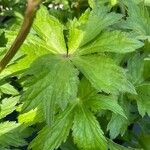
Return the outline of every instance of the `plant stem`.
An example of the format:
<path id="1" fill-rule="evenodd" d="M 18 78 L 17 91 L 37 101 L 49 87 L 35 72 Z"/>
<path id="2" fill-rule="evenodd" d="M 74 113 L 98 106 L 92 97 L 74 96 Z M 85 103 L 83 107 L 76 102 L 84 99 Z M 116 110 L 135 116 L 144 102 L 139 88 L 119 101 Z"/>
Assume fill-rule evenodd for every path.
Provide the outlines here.
<path id="1" fill-rule="evenodd" d="M 38 7 L 42 1 L 43 0 L 27 0 L 27 6 L 25 14 L 23 23 L 19 32 L 15 40 L 6 54 L 0 62 L 0 72 L 4 69 L 11 60 L 15 55 L 25 40 L 30 30 L 33 23 L 33 21 L 35 17 L 36 13 L 38 9 Z"/>

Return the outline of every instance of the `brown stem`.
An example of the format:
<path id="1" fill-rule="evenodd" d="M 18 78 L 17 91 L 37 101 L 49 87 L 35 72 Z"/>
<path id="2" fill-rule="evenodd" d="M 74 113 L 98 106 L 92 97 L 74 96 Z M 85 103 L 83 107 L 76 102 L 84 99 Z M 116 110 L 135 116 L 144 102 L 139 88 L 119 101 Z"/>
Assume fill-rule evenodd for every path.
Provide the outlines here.
<path id="1" fill-rule="evenodd" d="M 33 23 L 34 18 L 37 11 L 38 7 L 40 4 L 42 0 L 27 0 L 28 3 L 27 6 L 25 14 L 23 23 L 19 32 L 15 40 L 6 54 L 0 62 L 0 72 L 4 69 L 11 60 L 15 55 L 25 40 L 30 30 Z"/>

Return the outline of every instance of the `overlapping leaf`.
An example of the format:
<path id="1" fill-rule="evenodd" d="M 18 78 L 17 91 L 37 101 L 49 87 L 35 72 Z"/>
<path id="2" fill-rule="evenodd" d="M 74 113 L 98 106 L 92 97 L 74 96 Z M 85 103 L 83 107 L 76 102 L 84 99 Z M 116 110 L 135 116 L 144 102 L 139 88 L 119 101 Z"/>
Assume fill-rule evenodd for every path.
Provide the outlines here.
<path id="1" fill-rule="evenodd" d="M 28 68 L 33 61 L 40 56 L 41 56 L 50 52 L 48 48 L 46 47 L 44 42 L 37 36 L 33 34 L 30 34 L 15 56 L 11 61 L 6 69 L 5 68 L 3 75 L 6 72 L 12 73 L 23 70 Z M 10 31 L 5 31 L 5 37 L 9 40 L 5 48 L 6 52 L 9 49 L 17 34 L 16 32 Z M 4 53 L 3 54 L 4 56 Z"/>
<path id="2" fill-rule="evenodd" d="M 132 30 L 136 33 L 142 38 L 149 38 L 150 34 L 150 27 L 149 29 L 150 23 L 150 18 L 149 13 L 146 7 L 144 7 L 144 3 L 143 2 L 138 5 L 132 0 L 128 1 L 125 1 L 125 2 L 128 7 L 128 13 L 129 17 L 127 19 L 127 24 L 126 22 L 125 27 Z"/>
<path id="3" fill-rule="evenodd" d="M 19 146 L 23 146 L 27 144 L 27 143 L 24 138 L 25 137 L 27 137 L 24 135 L 27 135 L 27 131 L 26 129 L 26 134 L 23 134 L 20 124 L 19 124 L 15 122 L 7 122 L 9 121 L 1 123 L 0 124 L 0 147 L 4 146 L 5 148 L 5 146 L 8 147 L 8 145 L 11 146 L 15 146 L 15 147 Z"/>
<path id="4" fill-rule="evenodd" d="M 73 101 L 76 97 L 77 93 L 78 77 L 78 72 L 70 62 L 69 60 L 63 58 L 62 56 L 47 55 L 40 58 L 32 64 L 32 65 L 27 74 L 33 75 L 29 81 L 28 83 L 29 87 L 25 93 L 22 97 L 22 100 L 25 101 L 23 108 L 26 111 L 30 110 L 37 107 L 40 103 L 42 103 L 44 107 L 45 115 L 48 122 L 49 123 L 50 123 L 50 119 L 53 116 L 54 112 L 54 108 L 56 104 L 60 106 L 63 109 L 67 106 L 68 102 Z"/>
<path id="5" fill-rule="evenodd" d="M 9 97 L 11 98 L 7 98 L 3 99 L 0 105 L 0 119 L 4 118 L 5 117 L 9 114 L 13 112 L 16 108 L 16 104 L 18 103 L 19 99 L 19 97 Z"/>
<path id="6" fill-rule="evenodd" d="M 124 117 L 125 119 L 126 117 L 126 116 L 123 110 L 119 104 L 118 105 L 117 98 L 112 96 L 97 95 L 97 97 L 94 97 L 88 101 L 88 105 L 90 106 L 92 110 L 96 112 L 98 111 L 105 110 L 109 110 L 116 114 L 118 114 Z"/>
<path id="7" fill-rule="evenodd" d="M 39 35 L 46 43 L 49 50 L 50 51 L 54 53 L 58 53 L 63 54 L 67 52 L 67 51 L 64 38 L 63 32 L 64 28 L 62 24 L 54 17 L 49 15 L 49 13 L 46 7 L 42 6 L 41 7 L 36 16 L 36 18 L 33 27 L 35 30 Z"/>
<path id="8" fill-rule="evenodd" d="M 144 68 L 144 57 L 142 56 L 138 53 L 136 54 L 135 54 L 129 58 L 128 63 L 128 71 L 130 78 L 131 82 L 135 85 L 137 85 L 141 84 L 144 80 L 143 76 Z"/>
<path id="9" fill-rule="evenodd" d="M 80 49 L 79 50 L 78 54 L 82 55 L 87 54 L 98 52 L 98 53 L 103 52 L 110 52 L 121 53 L 125 53 L 134 51 L 144 45 L 143 44 L 143 43 L 135 39 L 131 38 L 130 38 L 128 34 L 120 31 L 113 31 L 109 32 L 105 32 L 101 34 L 97 39 L 92 42 L 84 46 Z"/>
<path id="10" fill-rule="evenodd" d="M 20 114 L 18 117 L 18 122 L 22 124 L 24 124 L 28 126 L 29 126 L 33 125 L 37 123 L 44 122 L 44 113 L 42 108 L 40 107 L 36 107 L 38 108 L 33 109 L 26 113 Z"/>
<path id="11" fill-rule="evenodd" d="M 108 93 L 115 93 L 119 91 L 135 93 L 135 90 L 131 83 L 127 80 L 125 74 L 123 70 L 115 64 L 113 60 L 104 55 L 89 55 L 87 56 L 82 56 L 73 58 L 73 62 L 85 76 L 92 84 L 96 89 L 100 91 L 104 91 Z"/>
<path id="12" fill-rule="evenodd" d="M 82 100 L 84 105 L 85 105 L 89 108 L 94 112 L 100 112 L 102 110 L 109 110 L 113 112 L 114 113 L 119 114 L 126 118 L 126 116 L 123 110 L 119 104 L 118 103 L 117 96 L 109 95 L 98 94 L 98 92 L 92 87 L 90 83 L 87 79 L 83 78 L 80 83 L 79 87 L 78 98 Z"/>
<path id="13" fill-rule="evenodd" d="M 71 105 L 66 109 L 66 110 L 62 112 L 58 115 L 56 120 L 55 121 L 55 122 L 51 127 L 49 126 L 44 127 L 40 132 L 38 136 L 31 142 L 30 147 L 31 148 L 34 150 L 54 150 L 54 149 L 59 147 L 62 142 L 66 142 L 64 141 L 66 140 L 73 122 L 73 111 L 75 104 L 75 103 Z"/>
<path id="14" fill-rule="evenodd" d="M 15 96 L 16 95 L 20 93 L 13 87 L 13 86 L 8 83 L 1 85 L 0 88 L 0 93 L 5 93 L 6 94 Z"/>
<path id="15" fill-rule="evenodd" d="M 125 132 L 126 131 L 129 124 L 129 121 L 125 118 L 120 115 L 114 114 L 113 115 L 107 127 L 107 130 L 111 131 L 110 132 L 110 138 L 113 139 L 114 139 L 120 134 L 123 136 Z"/>
<path id="16" fill-rule="evenodd" d="M 69 32 L 69 40 L 68 45 L 69 49 L 69 53 L 73 53 L 80 47 L 81 47 L 86 44 L 92 40 L 101 33 L 101 31 L 105 29 L 109 26 L 119 21 L 122 17 L 122 15 L 113 13 L 108 13 L 109 11 L 109 9 L 105 7 L 98 8 L 96 8 L 90 12 L 90 14 L 86 12 L 85 16 L 84 17 L 84 22 L 82 17 L 79 21 L 74 21 L 71 26 Z"/>

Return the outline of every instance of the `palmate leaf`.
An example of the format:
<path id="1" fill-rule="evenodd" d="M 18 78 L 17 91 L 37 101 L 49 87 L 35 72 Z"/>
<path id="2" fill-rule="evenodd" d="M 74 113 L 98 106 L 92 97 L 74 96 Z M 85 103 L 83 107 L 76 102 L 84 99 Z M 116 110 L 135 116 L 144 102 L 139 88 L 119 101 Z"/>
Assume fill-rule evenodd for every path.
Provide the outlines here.
<path id="1" fill-rule="evenodd" d="M 108 31 L 104 32 L 97 38 L 92 42 L 82 47 L 77 53 L 77 54 L 82 55 L 98 52 L 98 53 L 103 52 L 110 52 L 121 53 L 125 53 L 134 51 L 144 45 L 143 44 L 143 43 L 135 39 L 129 37 L 129 34 L 128 34 L 124 32 L 119 31 L 115 31 L 107 32 Z"/>
<path id="2" fill-rule="evenodd" d="M 113 60 L 104 55 L 86 55 L 88 56 L 83 56 L 77 57 L 79 56 L 72 58 L 73 62 L 77 67 L 85 76 L 98 91 L 103 91 L 109 93 L 116 93 L 120 91 L 121 92 L 125 92 L 136 93 L 134 88 L 130 82 L 126 79 L 125 73 L 122 68 L 118 67 L 114 62 Z"/>
<path id="3" fill-rule="evenodd" d="M 73 21 L 71 26 L 70 27 L 68 41 L 69 53 L 71 54 L 73 53 L 79 48 L 86 44 L 92 40 L 97 36 L 98 36 L 100 32 L 107 28 L 109 26 L 114 24 L 119 21 L 122 17 L 122 15 L 120 14 L 112 13 L 108 13 L 109 11 L 110 10 L 106 7 L 101 6 L 103 7 L 99 8 L 94 8 L 90 13 L 90 14 L 86 11 L 80 19 L 75 21 L 75 20 Z M 84 17 L 84 21 L 83 19 Z"/>
<path id="4" fill-rule="evenodd" d="M 136 87 L 137 93 L 138 93 L 137 100 L 138 109 L 141 116 L 143 117 L 146 113 L 150 116 L 150 83 L 148 82 L 149 83 L 144 83 Z"/>
<path id="5" fill-rule="evenodd" d="M 79 106 L 75 111 L 75 116 L 73 126 L 72 128 L 73 132 L 73 137 L 74 141 L 80 149 L 87 150 L 106 150 L 107 148 L 106 140 L 101 129 L 99 124 L 95 117 L 85 106 L 81 104 L 81 107 L 79 104 Z"/>
<path id="6" fill-rule="evenodd" d="M 68 102 L 73 101 L 76 97 L 77 93 L 78 77 L 78 72 L 70 62 L 69 60 L 64 58 L 61 56 L 49 55 L 45 55 L 34 62 L 29 69 L 26 74 L 33 75 L 27 82 L 28 82 L 28 87 L 29 87 L 22 97 L 22 101 L 25 101 L 23 108 L 24 111 L 28 111 L 35 108 L 40 104 L 42 103 L 44 107 L 45 115 L 46 119 L 49 124 L 51 119 L 52 122 L 53 115 L 55 111 L 55 105 L 57 104 L 60 108 L 65 109 L 66 105 L 67 106 Z"/>
<path id="7" fill-rule="evenodd" d="M 77 103 L 73 103 L 73 104 L 69 106 L 62 112 L 58 115 L 54 123 L 50 128 L 50 126 L 46 126 L 40 131 L 38 136 L 32 141 L 29 147 L 30 148 L 34 150 L 53 150 L 59 147 L 61 143 L 66 141 L 68 135 L 73 122 L 73 111 L 76 104 Z"/>
<path id="8" fill-rule="evenodd" d="M 58 53 L 63 54 L 67 52 L 67 51 L 64 38 L 63 32 L 64 28 L 62 24 L 54 17 L 50 15 L 46 7 L 43 6 L 42 5 L 37 13 L 36 18 L 34 22 L 33 28 L 38 34 L 46 43 L 49 50 L 50 51 L 54 53 Z"/>

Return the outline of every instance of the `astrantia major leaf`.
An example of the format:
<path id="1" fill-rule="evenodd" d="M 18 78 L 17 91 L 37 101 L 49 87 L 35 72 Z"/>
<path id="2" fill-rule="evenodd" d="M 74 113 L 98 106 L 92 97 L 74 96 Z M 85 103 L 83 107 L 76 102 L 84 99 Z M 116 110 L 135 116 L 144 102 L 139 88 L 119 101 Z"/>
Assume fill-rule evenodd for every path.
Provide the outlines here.
<path id="1" fill-rule="evenodd" d="M 43 107 L 44 107 L 45 115 L 47 121 L 49 124 L 55 111 L 55 105 L 58 105 L 62 110 L 66 108 L 67 104 L 75 99 L 77 94 L 78 76 L 78 72 L 71 63 L 70 60 L 66 59 L 62 56 L 52 55 L 45 55 L 37 60 L 32 64 L 30 69 L 25 73 L 29 75 L 33 75 L 27 82 L 28 86 L 29 86 L 27 90 L 22 97 L 22 101 L 25 101 L 23 108 L 26 111 L 30 110 L 37 107 L 38 105 L 42 103 Z"/>

